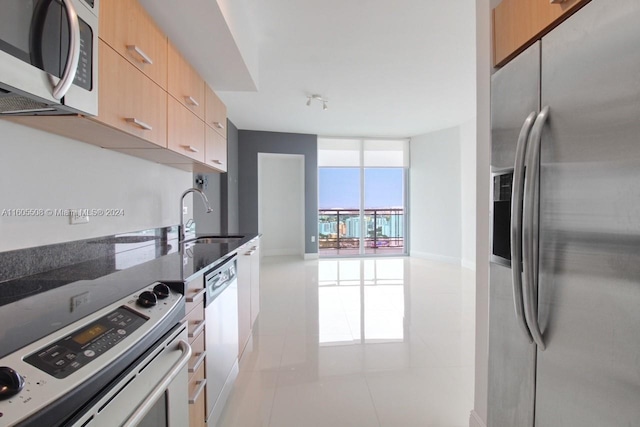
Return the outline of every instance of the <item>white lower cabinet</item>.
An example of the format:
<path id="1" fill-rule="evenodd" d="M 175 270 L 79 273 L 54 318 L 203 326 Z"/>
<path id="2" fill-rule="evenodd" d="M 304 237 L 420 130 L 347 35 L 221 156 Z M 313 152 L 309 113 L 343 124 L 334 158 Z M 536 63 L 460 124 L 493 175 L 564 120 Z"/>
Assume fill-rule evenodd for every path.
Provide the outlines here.
<path id="1" fill-rule="evenodd" d="M 241 356 L 251 336 L 252 330 L 259 312 L 260 256 L 260 238 L 257 237 L 240 248 L 238 252 L 238 261 L 237 265 L 238 277 L 238 311 L 239 333 L 239 356 Z"/>

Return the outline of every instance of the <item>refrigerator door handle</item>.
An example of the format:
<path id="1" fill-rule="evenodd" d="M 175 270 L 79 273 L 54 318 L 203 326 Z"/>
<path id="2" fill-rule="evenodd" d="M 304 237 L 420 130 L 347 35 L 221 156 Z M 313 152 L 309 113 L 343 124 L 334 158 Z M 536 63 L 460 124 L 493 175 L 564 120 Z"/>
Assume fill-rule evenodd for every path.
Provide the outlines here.
<path id="1" fill-rule="evenodd" d="M 524 271 L 523 292 L 523 298 L 525 318 L 533 339 L 541 351 L 545 350 L 545 345 L 538 321 L 538 314 L 537 310 L 538 302 L 537 294 L 538 286 L 538 222 L 539 200 L 538 187 L 540 163 L 540 148 L 543 129 L 549 115 L 549 107 L 545 106 L 539 114 L 532 128 L 528 142 L 523 208 L 523 267 Z"/>
<path id="2" fill-rule="evenodd" d="M 511 236 L 510 234 L 512 280 L 515 312 L 518 324 L 528 341 L 532 343 L 532 336 L 526 322 L 524 311 L 522 275 L 521 265 L 522 263 L 522 230 L 523 200 L 525 165 L 528 138 L 536 118 L 536 112 L 532 111 L 524 122 L 519 135 L 517 143 L 513 177 L 511 204 Z"/>

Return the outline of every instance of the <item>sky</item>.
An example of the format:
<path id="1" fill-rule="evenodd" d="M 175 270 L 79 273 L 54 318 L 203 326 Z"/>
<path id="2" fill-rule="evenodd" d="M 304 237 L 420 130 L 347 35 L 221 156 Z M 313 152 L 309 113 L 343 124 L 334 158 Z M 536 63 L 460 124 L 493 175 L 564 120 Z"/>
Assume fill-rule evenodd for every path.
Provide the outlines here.
<path id="1" fill-rule="evenodd" d="M 344 208 L 358 209 L 360 204 L 360 168 L 319 168 L 319 209 Z M 380 208 L 403 207 L 403 178 L 404 170 L 400 168 L 365 168 L 365 208 Z"/>

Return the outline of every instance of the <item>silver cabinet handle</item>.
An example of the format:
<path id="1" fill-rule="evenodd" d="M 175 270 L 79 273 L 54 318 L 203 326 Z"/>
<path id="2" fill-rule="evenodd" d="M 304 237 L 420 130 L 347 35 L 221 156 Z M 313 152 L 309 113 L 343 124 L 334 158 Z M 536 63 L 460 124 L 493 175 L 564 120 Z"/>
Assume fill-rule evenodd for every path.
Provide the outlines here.
<path id="1" fill-rule="evenodd" d="M 135 118 L 125 118 L 125 121 L 138 127 L 144 130 L 152 131 L 153 130 L 152 126 L 151 126 L 144 122 Z"/>
<path id="2" fill-rule="evenodd" d="M 69 43 L 69 50 L 65 67 L 63 74 L 60 80 L 53 88 L 52 95 L 54 99 L 59 100 L 64 97 L 72 85 L 76 75 L 80 54 L 81 40 L 78 16 L 74 6 L 72 0 L 63 0 L 69 22 L 69 30 L 70 34 Z"/>
<path id="3" fill-rule="evenodd" d="M 245 253 L 246 256 L 250 256 L 254 254 L 255 250 L 251 250 Z"/>
<path id="4" fill-rule="evenodd" d="M 213 122 L 214 125 L 219 129 L 225 129 L 224 125 L 222 123 L 218 122 Z"/>
<path id="5" fill-rule="evenodd" d="M 206 288 L 203 289 L 191 296 L 187 297 L 186 298 L 186 302 L 190 302 L 189 303 L 200 301 L 203 298 L 206 293 Z"/>
<path id="6" fill-rule="evenodd" d="M 194 396 L 189 398 L 189 404 L 195 404 L 196 402 L 199 398 L 205 388 L 206 384 L 206 379 L 204 379 L 196 382 L 199 384 L 198 388 L 196 391 Z"/>
<path id="7" fill-rule="evenodd" d="M 145 399 L 132 415 L 127 419 L 123 425 L 124 427 L 136 426 L 140 422 L 153 406 L 161 395 L 164 394 L 170 383 L 177 377 L 188 362 L 192 354 L 192 350 L 189 344 L 185 340 L 180 340 L 178 345 L 179 350 L 182 351 L 182 355 L 169 372 Z"/>
<path id="8" fill-rule="evenodd" d="M 204 329 L 205 325 L 205 321 L 198 321 L 194 322 L 189 323 L 195 325 L 195 327 L 192 331 L 188 332 L 188 338 L 192 338 L 200 334 L 200 332 Z"/>
<path id="9" fill-rule="evenodd" d="M 511 258 L 512 280 L 515 312 L 518 324 L 527 339 L 532 342 L 531 334 L 527 326 L 524 311 L 521 263 L 522 265 L 522 214 L 526 151 L 527 147 L 528 138 L 536 117 L 536 113 L 534 110 L 526 119 L 521 129 L 518 139 L 517 144 L 512 186 L 511 209 Z"/>
<path id="10" fill-rule="evenodd" d="M 197 354 L 198 357 L 193 366 L 188 368 L 188 373 L 193 373 L 197 371 L 200 366 L 203 362 L 206 356 L 206 352 L 202 352 L 202 353 Z"/>
<path id="11" fill-rule="evenodd" d="M 137 54 L 142 60 L 141 62 L 151 65 L 153 65 L 153 60 L 140 48 L 136 45 L 126 45 L 127 49 L 131 52 Z"/>
<path id="12" fill-rule="evenodd" d="M 540 350 L 545 350 L 545 345 L 538 321 L 538 300 L 537 296 L 538 288 L 538 224 L 539 202 L 539 184 L 540 150 L 542 131 L 549 115 L 549 107 L 545 106 L 536 119 L 529 137 L 528 144 L 525 181 L 524 188 L 523 219 L 523 262 L 524 272 L 523 301 L 526 321 L 533 339 L 538 346 Z"/>
<path id="13" fill-rule="evenodd" d="M 193 106 L 197 107 L 200 105 L 197 101 L 196 99 L 191 96 L 185 96 L 185 99 L 187 103 Z"/>
<path id="14" fill-rule="evenodd" d="M 222 161 L 215 159 L 213 159 L 212 162 L 218 164 L 222 164 Z"/>
<path id="15" fill-rule="evenodd" d="M 189 151 L 194 153 L 198 153 L 199 151 L 196 147 L 189 145 L 181 145 L 181 146 Z"/>

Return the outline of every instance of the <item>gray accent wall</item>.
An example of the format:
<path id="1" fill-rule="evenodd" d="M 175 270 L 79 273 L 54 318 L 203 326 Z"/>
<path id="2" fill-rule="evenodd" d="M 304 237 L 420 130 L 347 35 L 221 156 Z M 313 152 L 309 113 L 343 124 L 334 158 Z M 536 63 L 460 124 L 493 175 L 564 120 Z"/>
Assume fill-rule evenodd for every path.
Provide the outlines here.
<path id="1" fill-rule="evenodd" d="M 207 181 L 207 187 L 203 190 L 213 208 L 213 212 L 207 214 L 196 201 L 194 205 L 195 211 L 193 216 L 196 223 L 196 232 L 200 234 L 204 233 L 219 234 L 234 234 L 239 233 L 238 202 L 238 130 L 232 122 L 227 121 L 227 173 L 194 174 L 194 187 L 199 187 L 196 183 L 197 178 L 204 177 Z"/>
<path id="2" fill-rule="evenodd" d="M 299 154 L 304 156 L 305 174 L 305 253 L 314 254 L 318 252 L 317 240 L 311 243 L 312 237 L 317 237 L 318 206 L 317 181 L 317 135 L 284 133 L 259 131 L 239 130 L 238 135 L 238 172 L 239 229 L 243 231 L 252 232 L 258 232 L 258 153 L 287 154 Z"/>
<path id="3" fill-rule="evenodd" d="M 221 205 L 224 213 L 222 217 L 221 225 L 223 233 L 234 234 L 240 232 L 239 222 L 238 187 L 238 128 L 230 121 L 228 121 L 227 145 L 228 153 L 227 162 L 228 168 L 228 172 L 221 177 Z"/>

